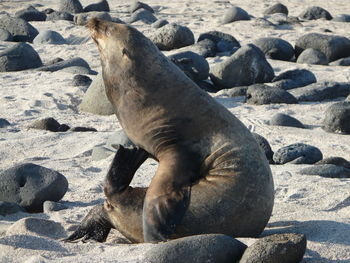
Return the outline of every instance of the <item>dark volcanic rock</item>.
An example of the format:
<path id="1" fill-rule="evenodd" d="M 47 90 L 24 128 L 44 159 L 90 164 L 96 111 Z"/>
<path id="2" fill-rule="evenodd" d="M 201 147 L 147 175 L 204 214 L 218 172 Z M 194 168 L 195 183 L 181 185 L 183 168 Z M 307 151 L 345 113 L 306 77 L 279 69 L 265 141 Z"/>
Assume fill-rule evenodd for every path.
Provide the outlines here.
<path id="1" fill-rule="evenodd" d="M 295 164 L 312 164 L 322 160 L 323 156 L 320 150 L 317 148 L 313 146 L 302 143 L 295 143 L 297 144 L 292 144 L 285 147 L 281 148 L 274 153 L 273 159 L 276 164 L 284 164 L 289 162 L 293 162 Z"/>
<path id="2" fill-rule="evenodd" d="M 339 166 L 332 164 L 320 164 L 305 168 L 304 168 L 299 171 L 300 174 L 307 175 L 318 175 L 322 177 L 333 178 L 350 178 L 350 169 L 344 168 L 346 167 Z"/>
<path id="3" fill-rule="evenodd" d="M 138 9 L 137 11 L 131 14 L 130 18 L 125 21 L 128 23 L 133 23 L 137 21 L 141 21 L 147 24 L 151 24 L 158 20 L 157 19 L 153 14 L 153 13 L 145 9 Z"/>
<path id="4" fill-rule="evenodd" d="M 345 83 L 331 82 L 320 82 L 312 84 L 303 87 L 290 90 L 290 93 L 296 97 L 298 101 L 318 101 L 329 100 L 340 97 L 346 97 L 350 92 L 350 84 L 346 82 Z"/>
<path id="5" fill-rule="evenodd" d="M 54 118 L 48 117 L 50 118 L 45 118 L 34 121 L 31 125 L 28 126 L 28 128 L 38 129 L 42 130 L 46 130 L 54 132 L 57 132 L 60 126 L 59 122 L 57 122 Z"/>
<path id="6" fill-rule="evenodd" d="M 68 188 L 68 181 L 62 174 L 47 168 L 29 163 L 17 165 L 0 173 L 0 201 L 14 202 L 20 205 L 28 211 L 31 212 L 40 212 L 43 208 L 43 202 L 48 200 L 55 201 L 59 201 L 65 194 Z"/>
<path id="7" fill-rule="evenodd" d="M 81 13 L 74 15 L 74 19 L 73 17 L 74 22 L 76 25 L 85 26 L 90 19 L 95 18 L 96 18 L 108 21 L 112 21 L 112 19 L 108 12 L 89 12 L 87 13 Z"/>
<path id="8" fill-rule="evenodd" d="M 294 70 L 289 70 L 282 73 L 277 76 L 272 80 L 273 84 L 273 86 L 279 88 L 287 90 L 305 86 L 315 82 L 317 81 L 315 76 L 311 71 L 304 69 L 296 69 Z"/>
<path id="9" fill-rule="evenodd" d="M 98 131 L 94 128 L 88 127 L 74 127 L 70 129 L 70 131 L 77 132 L 96 132 Z"/>
<path id="10" fill-rule="evenodd" d="M 316 49 L 322 52 L 326 55 L 328 62 L 332 62 L 341 58 L 348 57 L 350 56 L 350 40 L 347 38 L 342 36 L 328 35 L 321 34 L 317 33 L 311 33 L 304 35 L 297 39 L 295 46 L 295 53 L 297 58 L 305 49 L 310 48 Z"/>
<path id="11" fill-rule="evenodd" d="M 350 169 L 350 162 L 345 159 L 341 157 L 329 157 L 324 159 L 323 159 L 314 164 L 317 164 L 315 165 L 324 164 L 332 164 L 337 166 L 341 166 L 345 168 Z"/>
<path id="12" fill-rule="evenodd" d="M 266 37 L 265 38 L 261 38 L 254 41 L 253 40 L 253 44 L 260 48 L 265 55 L 269 58 L 278 60 L 289 61 L 294 57 L 294 49 L 292 45 L 288 42 L 280 38 Z"/>
<path id="13" fill-rule="evenodd" d="M 350 134 L 350 101 L 341 101 L 343 102 L 338 102 L 333 104 L 326 110 L 325 114 L 325 118 L 323 122 L 323 129 L 327 131 L 328 132 L 346 134 Z"/>
<path id="14" fill-rule="evenodd" d="M 256 133 L 252 132 L 252 134 L 255 139 L 258 143 L 259 145 L 263 150 L 266 156 L 266 157 L 270 164 L 274 163 L 273 162 L 273 156 L 274 152 L 273 152 L 271 147 L 267 139 L 260 135 Z"/>
<path id="15" fill-rule="evenodd" d="M 267 85 L 257 84 L 258 85 L 253 85 L 248 88 L 246 96 L 246 102 L 249 104 L 259 105 L 268 104 L 281 103 L 292 104 L 297 103 L 297 102 L 296 98 L 286 91 L 282 89 L 277 88 L 268 86 Z"/>
<path id="16" fill-rule="evenodd" d="M 333 18 L 329 12 L 321 7 L 315 6 L 311 6 L 313 7 L 310 7 L 305 11 L 300 14 L 299 17 L 303 19 L 310 20 L 323 19 L 330 20 Z"/>
<path id="17" fill-rule="evenodd" d="M 4 216 L 20 212 L 26 212 L 25 209 L 18 205 L 17 203 L 9 202 L 0 201 L 0 216 Z"/>
<path id="18" fill-rule="evenodd" d="M 100 2 L 91 4 L 87 6 L 82 10 L 85 12 L 97 11 L 100 12 L 110 12 L 109 4 L 108 4 L 107 0 L 101 0 Z"/>
<path id="19" fill-rule="evenodd" d="M 170 24 L 169 23 L 168 21 L 164 19 L 159 19 L 161 20 L 158 20 L 153 23 L 152 22 L 152 27 L 155 28 L 160 28 L 166 25 L 166 24 Z"/>
<path id="20" fill-rule="evenodd" d="M 338 15 L 332 19 L 332 21 L 341 22 L 350 22 L 350 15 L 346 14 L 340 14 Z"/>
<path id="21" fill-rule="evenodd" d="M 60 20 L 73 21 L 74 17 L 73 15 L 67 12 L 66 12 L 55 11 L 47 15 L 46 21 L 55 21 Z"/>
<path id="22" fill-rule="evenodd" d="M 142 2 L 136 1 L 135 1 L 130 5 L 129 10 L 130 11 L 128 12 L 133 13 L 139 9 L 144 9 L 150 11 L 151 13 L 155 13 L 154 12 L 153 8 L 146 4 Z"/>
<path id="23" fill-rule="evenodd" d="M 11 125 L 6 119 L 0 118 L 0 128 L 4 128 Z"/>
<path id="24" fill-rule="evenodd" d="M 49 201 L 45 201 L 43 204 L 43 212 L 45 213 L 49 213 L 53 211 L 58 211 L 63 210 L 69 208 L 65 205 L 57 202 Z"/>
<path id="25" fill-rule="evenodd" d="M 179 52 L 185 52 L 190 51 L 202 56 L 206 58 L 207 57 L 215 57 L 216 53 L 216 44 L 212 41 L 208 39 L 205 39 L 201 41 L 189 46 L 183 47 L 179 49 L 176 50 Z"/>
<path id="26" fill-rule="evenodd" d="M 26 21 L 20 18 L 18 18 L 12 17 L 7 14 L 1 14 L 0 17 L 0 28 L 6 30 L 11 33 L 13 37 L 13 41 L 18 42 L 32 42 L 34 38 L 38 35 L 38 31 L 31 25 Z"/>
<path id="27" fill-rule="evenodd" d="M 79 0 L 60 0 L 60 4 L 59 9 L 60 12 L 66 12 L 76 14 L 74 13 L 79 13 L 83 12 L 83 8 Z"/>
<path id="28" fill-rule="evenodd" d="M 194 36 L 192 32 L 188 27 L 182 26 L 172 23 L 164 26 L 158 29 L 157 30 L 154 35 L 149 38 L 154 42 L 154 44 L 161 50 L 170 50 L 179 48 L 187 46 L 194 44 Z"/>
<path id="29" fill-rule="evenodd" d="M 189 77 L 194 81 L 199 80 L 204 80 L 208 78 L 209 74 L 209 65 L 205 58 L 195 53 L 189 51 L 187 52 L 183 52 L 174 54 L 170 56 L 169 57 L 170 60 L 176 65 Z"/>
<path id="30" fill-rule="evenodd" d="M 210 70 L 210 77 L 214 85 L 222 89 L 226 88 L 230 88 L 236 86 L 245 86 L 257 83 L 262 83 L 269 82 L 273 79 L 274 75 L 273 70 L 271 66 L 267 61 L 264 55 L 259 48 L 251 44 L 239 48 L 231 57 L 220 63 L 213 66 Z"/>
<path id="31" fill-rule="evenodd" d="M 67 44 L 67 41 L 57 32 L 50 30 L 46 30 L 41 32 L 40 32 L 33 41 L 34 44 L 54 44 L 58 45 L 63 44 Z"/>
<path id="32" fill-rule="evenodd" d="M 15 15 L 17 17 L 23 19 L 27 21 L 45 21 L 47 16 L 46 15 L 43 11 L 42 13 L 32 6 L 29 6 L 29 7 L 16 12 Z"/>
<path id="33" fill-rule="evenodd" d="M 284 126 L 300 128 L 305 128 L 303 124 L 298 120 L 295 118 L 285 114 L 279 113 L 277 113 L 277 114 L 273 116 L 269 122 L 270 125 L 280 126 Z"/>
<path id="34" fill-rule="evenodd" d="M 208 92 L 214 92 L 214 93 L 218 91 L 218 90 L 214 85 L 209 82 L 205 80 L 198 80 L 200 81 L 195 81 L 196 84 L 202 89 Z"/>
<path id="35" fill-rule="evenodd" d="M 285 234 L 277 234 L 261 238 L 252 245 L 246 249 L 239 263 L 296 263 L 301 262 L 302 259 L 306 250 L 306 237 L 301 234 L 287 233 Z"/>
<path id="36" fill-rule="evenodd" d="M 300 54 L 296 62 L 298 63 L 307 64 L 324 65 L 328 65 L 328 61 L 326 55 L 322 52 L 316 49 L 311 48 L 307 48 Z"/>
<path id="37" fill-rule="evenodd" d="M 3 29 L 0 28 L 0 41 L 13 41 L 13 37 L 11 33 L 7 30 Z"/>
<path id="38" fill-rule="evenodd" d="M 198 235 L 185 237 L 154 245 L 150 250 L 146 252 L 145 258 L 145 262 L 150 263 L 180 262 L 185 263 L 201 263 L 205 262 L 218 263 L 225 263 L 238 262 L 242 255 L 246 247 L 247 246 L 235 239 L 225 235 L 219 234 L 209 234 L 205 235 Z"/>
<path id="39" fill-rule="evenodd" d="M 345 57 L 347 58 L 342 58 L 334 61 L 329 64 L 332 66 L 350 66 L 350 57 Z"/>
<path id="40" fill-rule="evenodd" d="M 39 68 L 36 70 L 43 71 L 48 71 L 53 72 L 64 69 L 65 68 L 76 66 L 78 67 L 82 67 L 86 68 L 90 70 L 90 67 L 88 63 L 83 59 L 79 57 L 71 59 L 67 60 L 64 60 L 60 62 L 51 65 L 47 65 Z"/>
<path id="41" fill-rule="evenodd" d="M 235 48 L 239 48 L 240 46 L 239 42 L 231 35 L 222 32 L 216 31 L 211 31 L 204 33 L 200 34 L 200 35 L 197 41 L 199 43 L 204 40 L 208 39 L 214 42 L 216 47 L 216 52 L 231 52 Z"/>
<path id="42" fill-rule="evenodd" d="M 23 43 L 18 43 L 0 52 L 0 72 L 18 71 L 28 69 L 38 68 L 38 67 L 42 66 L 42 62 L 38 54 L 29 44 Z"/>
<path id="43" fill-rule="evenodd" d="M 222 23 L 225 24 L 230 23 L 235 21 L 246 20 L 250 20 L 250 17 L 248 13 L 240 7 L 234 6 L 234 7 L 227 9 L 222 20 Z"/>
<path id="44" fill-rule="evenodd" d="M 269 15 L 277 13 L 282 13 L 288 15 L 288 8 L 284 5 L 280 3 L 277 3 L 273 5 L 268 8 L 264 11 L 264 15 Z"/>
<path id="45" fill-rule="evenodd" d="M 88 86 L 90 85 L 92 81 L 91 78 L 85 75 L 78 74 L 73 77 L 73 81 L 72 82 L 73 86 Z"/>

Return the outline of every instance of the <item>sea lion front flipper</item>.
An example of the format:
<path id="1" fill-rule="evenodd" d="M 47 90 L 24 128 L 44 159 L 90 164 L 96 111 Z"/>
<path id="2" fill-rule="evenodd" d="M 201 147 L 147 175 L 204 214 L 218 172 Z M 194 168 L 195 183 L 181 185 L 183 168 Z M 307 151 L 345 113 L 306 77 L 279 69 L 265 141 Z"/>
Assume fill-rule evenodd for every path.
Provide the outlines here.
<path id="1" fill-rule="evenodd" d="M 91 209 L 90 211 L 80 224 L 76 230 L 67 238 L 62 241 L 74 242 L 79 239 L 83 238 L 82 241 L 84 242 L 88 240 L 94 240 L 98 242 L 104 242 L 106 239 L 110 231 L 113 226 L 109 221 L 105 211 L 103 205 L 98 205 Z"/>

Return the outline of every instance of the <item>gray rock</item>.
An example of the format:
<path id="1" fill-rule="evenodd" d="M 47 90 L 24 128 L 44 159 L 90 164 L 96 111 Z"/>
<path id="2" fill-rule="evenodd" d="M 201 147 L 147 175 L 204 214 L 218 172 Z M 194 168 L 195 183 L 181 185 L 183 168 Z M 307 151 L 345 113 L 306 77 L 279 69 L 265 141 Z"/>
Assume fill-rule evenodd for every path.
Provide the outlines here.
<path id="1" fill-rule="evenodd" d="M 0 28 L 6 30 L 11 33 L 13 37 L 13 41 L 18 42 L 32 42 L 34 38 L 38 35 L 38 31 L 31 25 L 26 21 L 20 18 L 16 18 L 12 17 L 7 14 L 1 14 L 0 17 Z"/>
<path id="2" fill-rule="evenodd" d="M 0 216 L 6 216 L 12 214 L 14 214 L 20 212 L 26 212 L 25 209 L 18 205 L 17 203 L 9 202 L 0 201 Z"/>
<path id="3" fill-rule="evenodd" d="M 294 49 L 292 45 L 288 42 L 280 38 L 266 37 L 264 38 L 260 38 L 254 41 L 253 40 L 253 44 L 260 48 L 265 55 L 267 57 L 273 59 L 286 61 L 290 61 L 294 56 Z"/>
<path id="4" fill-rule="evenodd" d="M 347 38 L 342 36 L 328 35 L 321 34 L 317 33 L 311 33 L 304 35 L 297 39 L 295 46 L 295 53 L 297 58 L 305 49 L 310 48 L 316 49 L 322 52 L 326 55 L 328 62 L 332 62 L 341 58 L 348 57 L 350 56 L 350 40 Z"/>
<path id="5" fill-rule="evenodd" d="M 47 16 L 46 15 L 43 11 L 42 13 L 32 6 L 29 6 L 29 7 L 16 12 L 15 15 L 17 17 L 29 22 L 30 21 L 45 21 Z"/>
<path id="6" fill-rule="evenodd" d="M 36 68 L 42 66 L 42 62 L 38 54 L 29 44 L 25 43 L 18 43 L 0 52 L 0 72 L 4 72 L 17 71 Z"/>
<path id="7" fill-rule="evenodd" d="M 47 30 L 40 32 L 35 38 L 33 41 L 34 44 L 54 44 L 58 45 L 63 44 L 67 44 L 66 40 L 57 32 L 50 30 Z"/>
<path id="8" fill-rule="evenodd" d="M 324 159 L 323 159 L 314 164 L 317 164 L 315 165 L 328 164 L 332 164 L 337 166 L 341 166 L 345 168 L 350 169 L 350 162 L 345 159 L 341 157 L 329 157 Z"/>
<path id="9" fill-rule="evenodd" d="M 218 90 L 213 84 L 205 80 L 198 80 L 200 81 L 196 81 L 194 82 L 198 85 L 197 86 L 204 90 L 208 92 L 217 92 Z"/>
<path id="10" fill-rule="evenodd" d="M 350 66 L 350 57 L 345 57 L 347 58 L 342 58 L 334 61 L 329 64 L 329 65 L 334 66 Z"/>
<path id="11" fill-rule="evenodd" d="M 301 234 L 288 233 L 284 234 L 277 234 L 261 238 L 257 241 L 251 246 L 246 249 L 239 263 L 296 263 L 301 262 L 302 259 L 306 250 L 306 237 Z"/>
<path id="12" fill-rule="evenodd" d="M 29 212 L 41 212 L 43 209 L 43 203 L 48 200 L 55 201 L 59 201 L 65 194 L 68 188 L 68 181 L 63 175 L 53 170 L 30 163 L 17 165 L 0 173 L 0 201 L 15 202 L 24 208 Z"/>
<path id="13" fill-rule="evenodd" d="M 266 138 L 256 133 L 252 132 L 252 134 L 255 139 L 258 143 L 259 145 L 263 150 L 266 156 L 266 157 L 270 164 L 273 164 L 273 156 L 274 152 L 273 152 L 271 147 L 269 143 Z"/>
<path id="14" fill-rule="evenodd" d="M 81 13 L 83 12 L 83 8 L 79 0 L 60 0 L 59 11 L 62 12 L 66 12 L 75 14 L 77 13 Z"/>
<path id="15" fill-rule="evenodd" d="M 235 6 L 226 10 L 226 11 L 222 20 L 222 23 L 225 24 L 237 21 L 246 20 L 250 20 L 250 16 L 249 15 L 246 11 L 241 8 L 237 6 Z"/>
<path id="16" fill-rule="evenodd" d="M 70 129 L 70 131 L 75 132 L 96 132 L 98 131 L 94 128 L 90 127 L 86 127 L 76 126 L 78 127 L 74 127 Z"/>
<path id="17" fill-rule="evenodd" d="M 92 82 L 91 78 L 85 75 L 78 74 L 73 77 L 72 85 L 77 87 L 82 86 L 89 86 Z"/>
<path id="18" fill-rule="evenodd" d="M 60 62 L 50 65 L 48 65 L 41 67 L 36 70 L 41 71 L 46 71 L 53 72 L 64 69 L 65 68 L 76 66 L 77 67 L 84 67 L 90 70 L 90 66 L 89 65 L 85 60 L 79 57 L 71 59 L 67 60 L 64 60 Z"/>
<path id="19" fill-rule="evenodd" d="M 289 70 L 282 73 L 277 76 L 272 80 L 273 84 L 273 86 L 279 88 L 287 90 L 305 86 L 316 82 L 317 80 L 315 76 L 311 71 L 304 69 L 296 69 L 294 70 Z"/>
<path id="20" fill-rule="evenodd" d="M 94 18 L 98 18 L 103 20 L 110 21 L 112 20 L 111 16 L 106 12 L 90 12 L 86 13 L 82 13 L 74 15 L 74 22 L 76 25 L 85 26 L 90 19 Z"/>
<path id="21" fill-rule="evenodd" d="M 131 14 L 130 18 L 125 21 L 130 24 L 131 24 L 138 21 L 141 21 L 147 24 L 151 24 L 158 20 L 157 19 L 153 14 L 153 13 L 147 10 L 142 8 L 143 9 L 138 9 L 138 10 Z"/>
<path id="22" fill-rule="evenodd" d="M 27 217 L 29 218 L 24 218 L 17 221 L 7 229 L 6 234 L 7 236 L 14 235 L 29 235 L 47 237 L 55 239 L 60 239 L 66 237 L 66 233 L 62 225 L 56 222 L 49 220 L 39 218 Z"/>
<path id="23" fill-rule="evenodd" d="M 105 147 L 99 146 L 97 146 L 93 148 L 92 153 L 92 159 L 93 161 L 97 161 L 102 160 L 107 158 L 116 152 L 111 150 Z"/>
<path id="24" fill-rule="evenodd" d="M 246 98 L 246 102 L 249 104 L 259 105 L 270 104 L 284 103 L 289 104 L 293 104 L 298 103 L 295 97 L 286 91 L 285 90 L 261 84 L 257 84 L 255 85 L 251 85 L 247 90 Z"/>
<path id="25" fill-rule="evenodd" d="M 211 67 L 210 72 L 210 77 L 214 85 L 222 89 L 226 88 L 230 88 L 236 86 L 245 86 L 257 83 L 261 83 L 270 82 L 274 77 L 274 72 L 271 66 L 267 61 L 264 55 L 259 48 L 251 44 L 239 48 L 233 55 L 232 55 L 226 60 Z"/>
<path id="26" fill-rule="evenodd" d="M 0 41 L 13 41 L 13 37 L 11 33 L 8 31 L 4 29 L 1 29 L 0 27 Z"/>
<path id="27" fill-rule="evenodd" d="M 54 132 L 57 132 L 60 126 L 59 122 L 57 122 L 54 118 L 48 117 L 50 118 L 45 118 L 37 120 L 36 120 L 31 124 L 27 127 L 30 128 L 42 130 L 46 130 Z"/>
<path id="28" fill-rule="evenodd" d="M 300 174 L 307 175 L 317 175 L 322 177 L 331 178 L 350 178 L 350 169 L 332 164 L 319 164 L 313 166 L 304 168 L 299 171 Z"/>
<path id="29" fill-rule="evenodd" d="M 284 5 L 280 3 L 277 3 L 273 5 L 268 8 L 264 11 L 264 15 L 269 15 L 277 13 L 282 13 L 288 15 L 288 8 Z"/>
<path id="30" fill-rule="evenodd" d="M 69 208 L 65 205 L 57 202 L 49 201 L 45 201 L 43 204 L 43 212 L 46 213 L 50 213 L 50 212 L 63 210 Z"/>
<path id="31" fill-rule="evenodd" d="M 111 22 L 123 24 L 127 24 L 125 22 L 120 19 L 116 17 L 111 17 Z"/>
<path id="32" fill-rule="evenodd" d="M 172 262 L 193 263 L 198 263 L 209 262 L 213 263 L 238 262 L 246 247 L 247 246 L 235 239 L 225 235 L 219 234 L 209 234 L 205 235 L 199 235 L 186 237 L 173 240 L 155 245 L 145 254 L 145 262 L 150 263 L 168 263 Z"/>
<path id="33" fill-rule="evenodd" d="M 4 128 L 11 125 L 6 119 L 0 118 L 0 128 Z"/>
<path id="34" fill-rule="evenodd" d="M 105 147 L 113 151 L 114 151 L 119 148 L 117 147 L 120 145 L 121 145 L 125 147 L 133 147 L 135 146 L 133 142 L 128 138 L 124 131 L 125 130 L 118 130 L 109 137 L 106 143 Z"/>
<path id="35" fill-rule="evenodd" d="M 200 35 L 197 41 L 199 43 L 204 40 L 208 39 L 214 42 L 215 44 L 215 51 L 218 52 L 231 52 L 236 48 L 237 48 L 241 47 L 238 41 L 231 35 L 222 32 L 216 31 L 211 31 L 204 33 L 200 34 Z"/>
<path id="36" fill-rule="evenodd" d="M 170 24 L 169 23 L 168 21 L 164 19 L 161 19 L 156 21 L 152 24 L 153 29 L 154 28 L 160 28 L 166 25 L 166 24 Z"/>
<path id="37" fill-rule="evenodd" d="M 299 159 L 293 163 L 297 164 L 312 164 L 322 160 L 323 156 L 321 151 L 317 148 L 313 146 L 307 144 L 301 143 L 295 143 L 281 148 L 274 153 L 273 159 L 276 164 L 283 164 L 294 161 L 294 160 Z"/>
<path id="38" fill-rule="evenodd" d="M 314 6 L 310 7 L 299 15 L 299 17 L 303 19 L 310 20 L 323 19 L 330 20 L 333 18 L 329 12 L 323 8 L 318 6 Z"/>
<path id="39" fill-rule="evenodd" d="M 168 57 L 172 62 L 176 65 L 189 77 L 194 81 L 207 79 L 209 75 L 209 65 L 205 58 L 193 52 L 187 51 L 189 52 L 183 52 L 174 54 Z"/>
<path id="40" fill-rule="evenodd" d="M 311 48 L 307 48 L 300 54 L 296 62 L 298 63 L 305 64 L 325 65 L 328 65 L 328 61 L 326 55 L 322 52 L 316 49 Z"/>
<path id="41" fill-rule="evenodd" d="M 67 12 L 54 11 L 53 13 L 47 14 L 46 22 L 47 21 L 56 21 L 61 20 L 72 21 L 74 20 L 74 16 L 71 14 Z"/>
<path id="42" fill-rule="evenodd" d="M 115 110 L 113 105 L 110 103 L 108 99 L 105 91 L 105 87 L 103 79 L 102 74 L 98 74 L 96 78 L 94 79 L 86 92 L 80 105 L 79 106 L 79 110 L 86 112 L 92 113 L 98 115 L 110 115 L 115 114 Z"/>
<path id="43" fill-rule="evenodd" d="M 58 128 L 57 132 L 65 132 L 69 130 L 71 128 L 66 124 L 61 124 Z"/>
<path id="44" fill-rule="evenodd" d="M 214 42 L 208 39 L 205 39 L 192 45 L 180 48 L 175 51 L 180 52 L 185 52 L 190 51 L 202 56 L 206 58 L 207 57 L 215 57 L 216 53 L 216 46 Z"/>
<path id="45" fill-rule="evenodd" d="M 327 131 L 328 132 L 346 134 L 350 134 L 350 101 L 341 101 L 343 102 L 338 102 L 333 104 L 327 109 L 325 113 L 325 117 L 323 123 L 323 129 Z"/>
<path id="46" fill-rule="evenodd" d="M 188 27 L 182 26 L 172 23 L 164 26 L 158 29 L 157 30 L 154 35 L 150 37 L 150 38 L 157 47 L 161 50 L 169 50 L 176 49 L 194 44 L 194 36 L 192 32 Z"/>
<path id="47" fill-rule="evenodd" d="M 97 75 L 97 72 L 94 71 L 85 67 L 79 66 L 72 66 L 61 69 L 60 71 L 69 73 L 74 74 L 82 74 Z"/>
<path id="48" fill-rule="evenodd" d="M 343 83 L 335 82 L 320 82 L 312 84 L 306 86 L 290 90 L 290 93 L 296 97 L 298 101 L 321 101 L 335 99 L 333 98 L 346 97 L 350 92 L 350 84 L 347 82 Z"/>
<path id="49" fill-rule="evenodd" d="M 338 15 L 332 19 L 332 21 L 341 22 L 350 22 L 350 15 L 346 14 L 340 14 Z"/>
<path id="50" fill-rule="evenodd" d="M 107 0 L 101 0 L 100 2 L 91 4 L 87 6 L 82 10 L 85 12 L 90 12 L 94 11 L 101 12 L 110 12 L 110 8 L 108 3 Z"/>
<path id="51" fill-rule="evenodd" d="M 154 12 L 153 8 L 146 4 L 142 2 L 136 1 L 135 1 L 130 5 L 129 10 L 130 13 L 134 13 L 136 11 L 140 9 L 144 9 L 150 11 L 151 13 L 155 13 Z"/>
<path id="52" fill-rule="evenodd" d="M 281 126 L 293 127 L 300 128 L 305 128 L 305 127 L 300 121 L 295 118 L 288 115 L 287 114 L 277 113 L 277 114 L 273 116 L 269 122 L 270 125 Z"/>

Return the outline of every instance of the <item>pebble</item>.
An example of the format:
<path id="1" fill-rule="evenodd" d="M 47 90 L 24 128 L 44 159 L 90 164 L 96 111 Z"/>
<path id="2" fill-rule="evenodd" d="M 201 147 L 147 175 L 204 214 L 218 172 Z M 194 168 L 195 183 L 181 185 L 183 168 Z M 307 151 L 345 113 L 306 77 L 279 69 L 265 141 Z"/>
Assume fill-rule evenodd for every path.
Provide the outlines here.
<path id="1" fill-rule="evenodd" d="M 296 62 L 299 63 L 304 64 L 323 65 L 328 65 L 328 61 L 326 55 L 322 52 L 316 49 L 311 48 L 307 48 L 300 54 Z"/>
<path id="2" fill-rule="evenodd" d="M 253 41 L 253 44 L 260 48 L 267 58 L 286 61 L 291 61 L 294 56 L 294 49 L 292 45 L 288 42 L 280 38 L 268 37 L 264 37 Z"/>
<path id="3" fill-rule="evenodd" d="M 237 6 L 235 6 L 226 10 L 222 20 L 222 23 L 225 24 L 237 21 L 246 20 L 250 20 L 250 17 L 248 13 L 243 9 Z"/>
<path id="4" fill-rule="evenodd" d="M 292 162 L 295 164 L 312 164 L 322 160 L 323 156 L 321 151 L 317 148 L 313 146 L 307 144 L 301 143 L 296 143 L 281 148 L 277 150 L 274 154 L 273 159 L 276 164 L 283 164 L 287 163 Z"/>
<path id="5" fill-rule="evenodd" d="M 298 103 L 296 98 L 288 92 L 282 89 L 274 87 L 272 87 L 262 84 L 257 84 L 255 85 L 249 86 L 246 96 L 246 102 L 249 104 L 259 105 L 270 104 L 283 103 L 290 104 L 294 104 Z"/>
<path id="6" fill-rule="evenodd" d="M 299 15 L 300 18 L 308 20 L 312 20 L 321 19 L 330 20 L 333 18 L 331 14 L 328 11 L 321 7 L 317 6 L 312 6 L 310 7 Z"/>
<path id="7" fill-rule="evenodd" d="M 300 121 L 295 118 L 288 115 L 286 114 L 278 113 L 274 115 L 269 122 L 270 125 L 281 126 L 293 127 L 298 128 L 305 128 L 305 127 Z"/>
<path id="8" fill-rule="evenodd" d="M 319 164 L 313 166 L 304 168 L 299 171 L 300 174 L 307 175 L 317 175 L 322 177 L 331 178 L 350 178 L 350 169 L 332 164 Z"/>
<path id="9" fill-rule="evenodd" d="M 323 121 L 323 129 L 328 132 L 335 133 L 346 134 L 350 134 L 350 101 L 344 101 L 340 102 L 337 102 L 328 107 L 325 113 L 325 117 Z"/>

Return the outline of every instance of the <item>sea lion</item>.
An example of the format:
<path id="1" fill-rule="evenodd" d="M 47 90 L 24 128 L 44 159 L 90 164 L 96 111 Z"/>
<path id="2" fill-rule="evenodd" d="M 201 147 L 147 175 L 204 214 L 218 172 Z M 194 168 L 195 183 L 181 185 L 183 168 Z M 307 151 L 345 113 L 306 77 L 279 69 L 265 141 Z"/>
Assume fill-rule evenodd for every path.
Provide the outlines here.
<path id="1" fill-rule="evenodd" d="M 131 26 L 93 19 L 87 23 L 92 37 L 99 49 L 107 97 L 115 108 L 117 117 L 126 134 L 137 147 L 133 148 L 120 147 L 115 156 L 107 174 L 104 191 L 106 196 L 105 203 L 92 209 L 75 232 L 67 240 L 72 241 L 82 238 L 104 241 L 111 228 L 115 228 L 133 242 L 156 242 L 191 235 L 209 233 L 220 233 L 236 237 L 256 237 L 262 232 L 271 215 L 274 201 L 274 187 L 270 168 L 267 159 L 250 132 L 235 116 L 200 88 L 159 51 L 157 47 L 141 33 Z M 129 185 L 137 169 L 149 156 L 159 162 L 158 169 L 148 188 L 134 188 Z"/>

